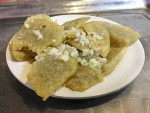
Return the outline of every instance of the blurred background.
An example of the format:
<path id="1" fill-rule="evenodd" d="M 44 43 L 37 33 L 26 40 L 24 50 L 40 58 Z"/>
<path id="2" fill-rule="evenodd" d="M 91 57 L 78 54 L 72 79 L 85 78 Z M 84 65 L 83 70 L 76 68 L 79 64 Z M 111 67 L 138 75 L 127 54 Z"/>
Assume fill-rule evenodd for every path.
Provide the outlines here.
<path id="1" fill-rule="evenodd" d="M 74 13 L 80 13 L 91 12 L 102 11 L 119 10 L 130 9 L 134 9 L 149 8 L 150 4 L 150 0 L 0 0 L 0 18 L 6 18 L 21 17 L 28 16 L 34 14 L 40 13 L 44 13 L 52 15 Z"/>

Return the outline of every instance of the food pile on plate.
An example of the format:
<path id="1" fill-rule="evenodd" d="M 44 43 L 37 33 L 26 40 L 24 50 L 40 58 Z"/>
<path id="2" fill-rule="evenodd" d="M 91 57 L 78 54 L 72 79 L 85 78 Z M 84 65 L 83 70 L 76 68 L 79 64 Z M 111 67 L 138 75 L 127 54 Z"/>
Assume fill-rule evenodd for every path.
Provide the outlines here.
<path id="1" fill-rule="evenodd" d="M 55 92 L 55 91 L 64 86 L 74 91 L 78 91 L 82 92 L 90 88 L 96 84 L 102 82 L 104 77 L 112 72 L 118 63 L 124 55 L 128 47 L 133 44 L 136 40 L 140 38 L 140 34 L 133 30 L 127 27 L 106 22 L 102 21 L 88 21 L 91 17 L 84 17 L 73 20 L 66 22 L 62 25 L 58 25 L 55 21 L 54 23 L 49 16 L 44 14 L 39 14 L 27 18 L 22 27 L 15 35 L 12 39 L 10 45 L 11 51 L 14 58 L 18 61 L 26 61 L 34 58 L 34 62 L 32 63 L 32 67 L 27 77 L 29 83 L 37 94 L 42 97 L 44 101 Z"/>

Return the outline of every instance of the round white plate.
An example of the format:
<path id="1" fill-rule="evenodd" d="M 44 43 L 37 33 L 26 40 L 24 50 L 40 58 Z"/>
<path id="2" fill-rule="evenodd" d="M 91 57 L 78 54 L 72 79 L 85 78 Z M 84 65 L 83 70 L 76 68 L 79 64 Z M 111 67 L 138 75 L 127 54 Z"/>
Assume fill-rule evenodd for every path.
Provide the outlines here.
<path id="1" fill-rule="evenodd" d="M 144 50 L 139 40 L 138 40 L 131 46 L 128 49 L 124 56 L 115 69 L 111 74 L 106 77 L 105 78 L 103 82 L 98 84 L 83 92 L 71 91 L 70 89 L 63 87 L 56 91 L 52 96 L 60 98 L 79 99 L 92 98 L 101 96 L 109 94 L 113 92 L 117 91 L 126 86 L 130 83 L 137 77 L 141 70 L 144 64 L 145 56 Z M 11 53 L 9 46 L 8 45 L 6 52 L 6 60 L 9 68 L 15 77 L 24 85 L 31 89 L 33 88 L 28 84 L 27 79 L 27 75 L 31 66 L 32 65 L 28 62 L 18 62 L 13 59 Z M 60 15 L 62 16 L 58 16 L 52 17 L 52 20 L 57 20 L 58 24 L 62 24 L 67 21 L 72 20 L 77 18 L 87 16 L 92 18 L 88 21 L 105 21 L 116 24 L 118 24 L 114 22 L 103 18 L 86 15 Z"/>

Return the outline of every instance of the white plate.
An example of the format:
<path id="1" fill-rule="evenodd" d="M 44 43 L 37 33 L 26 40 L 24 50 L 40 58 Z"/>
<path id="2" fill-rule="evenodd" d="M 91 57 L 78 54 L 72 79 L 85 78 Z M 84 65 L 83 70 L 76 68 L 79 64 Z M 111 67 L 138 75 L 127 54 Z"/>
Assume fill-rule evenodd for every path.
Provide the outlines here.
<path id="1" fill-rule="evenodd" d="M 138 40 L 131 46 L 128 49 L 124 56 L 115 69 L 111 74 L 106 77 L 105 78 L 103 82 L 98 84 L 83 92 L 71 91 L 70 89 L 63 87 L 56 91 L 52 96 L 60 98 L 80 99 L 88 98 L 92 98 L 109 94 L 113 92 L 117 91 L 126 86 L 130 83 L 137 77 L 141 70 L 144 64 L 145 56 L 144 50 L 139 40 Z M 32 65 L 28 62 L 17 62 L 12 58 L 10 48 L 9 50 L 9 46 L 8 45 L 6 52 L 6 59 L 8 66 L 15 77 L 23 84 L 29 88 L 32 89 L 32 87 L 28 84 L 27 79 L 27 73 L 28 73 L 31 66 Z M 118 24 L 114 22 L 103 18 L 85 15 L 60 15 L 62 16 L 58 16 L 52 17 L 52 20 L 57 20 L 58 24 L 61 24 L 67 21 L 81 17 L 86 16 L 91 17 L 90 21 L 106 21 L 108 22 Z"/>

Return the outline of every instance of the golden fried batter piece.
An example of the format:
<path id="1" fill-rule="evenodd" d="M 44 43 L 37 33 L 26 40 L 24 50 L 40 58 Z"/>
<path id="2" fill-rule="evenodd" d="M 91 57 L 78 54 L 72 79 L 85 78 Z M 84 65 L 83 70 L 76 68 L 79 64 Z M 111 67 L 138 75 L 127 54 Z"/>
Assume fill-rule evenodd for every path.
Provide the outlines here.
<path id="1" fill-rule="evenodd" d="M 37 94 L 38 95 L 42 97 L 44 101 L 50 96 L 59 88 L 66 82 L 68 78 L 72 76 L 76 72 L 78 63 L 77 62 L 75 59 L 70 58 L 68 62 L 66 62 L 62 60 L 57 59 L 52 56 L 47 55 L 43 55 L 44 57 L 39 61 L 35 61 L 32 65 L 32 69 L 28 75 L 27 76 L 29 84 L 33 87 L 34 90 Z"/>
<path id="2" fill-rule="evenodd" d="M 10 45 L 12 50 L 22 50 L 23 47 L 27 48 L 33 52 L 37 53 L 38 54 L 42 52 L 48 46 L 55 46 L 61 44 L 64 39 L 63 35 L 62 35 L 64 30 L 63 27 L 58 25 L 54 22 L 52 22 L 49 16 L 42 14 L 38 15 L 37 15 L 29 17 L 28 18 L 25 22 L 23 27 L 16 33 L 12 40 Z"/>
<path id="3" fill-rule="evenodd" d="M 98 83 L 103 81 L 103 77 L 102 77 L 100 69 L 93 68 L 86 66 L 80 66 L 74 75 L 70 78 L 68 80 L 65 85 L 65 87 L 67 87 L 74 91 L 78 91 L 82 92 Z"/>
<path id="4" fill-rule="evenodd" d="M 110 33 L 110 38 L 111 46 L 116 47 L 126 47 L 132 45 L 135 41 L 141 37 L 139 33 L 128 27 L 119 25 L 113 24 L 107 22 L 99 21 L 95 21 L 95 23 L 99 23 L 100 24 L 107 29 L 108 29 L 109 35 Z"/>
<path id="5" fill-rule="evenodd" d="M 106 63 L 102 65 L 102 75 L 105 76 L 111 73 L 115 68 L 122 58 L 126 52 L 128 47 L 111 47 L 110 51 L 107 57 L 107 63 Z"/>
<path id="6" fill-rule="evenodd" d="M 63 25 L 65 29 L 71 29 L 73 27 L 78 28 L 88 20 L 91 18 L 89 17 L 82 17 L 71 21 L 65 22 Z"/>
<path id="7" fill-rule="evenodd" d="M 91 43 L 92 49 L 96 50 L 102 57 L 107 57 L 107 56 L 109 52 L 110 46 L 110 42 L 108 30 L 104 28 L 104 27 L 99 24 L 95 22 L 94 23 L 92 22 L 88 22 L 82 25 L 83 29 L 88 33 L 86 34 L 91 34 L 92 36 L 91 36 L 88 37 Z M 100 36 L 98 37 L 97 38 L 99 38 L 100 39 L 96 39 L 96 37 L 94 37 L 93 35 L 96 35 L 94 34 L 95 32 L 97 36 L 98 35 Z"/>
<path id="8" fill-rule="evenodd" d="M 15 50 L 17 51 L 13 50 L 12 53 L 14 58 L 18 61 L 26 61 L 34 58 L 35 57 L 30 54 L 30 53 L 19 50 Z"/>
<path id="9" fill-rule="evenodd" d="M 29 48 L 22 48 L 22 50 L 11 50 L 12 54 L 14 59 L 18 61 L 26 61 L 32 59 L 36 56 L 36 53 L 35 53 L 31 51 L 27 49 Z M 10 46 L 10 48 L 11 48 L 11 47 Z"/>

